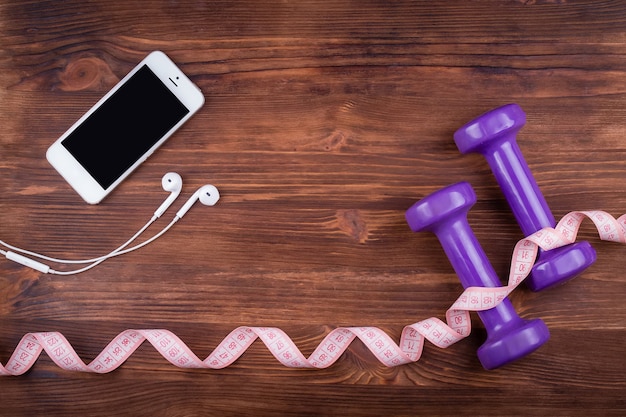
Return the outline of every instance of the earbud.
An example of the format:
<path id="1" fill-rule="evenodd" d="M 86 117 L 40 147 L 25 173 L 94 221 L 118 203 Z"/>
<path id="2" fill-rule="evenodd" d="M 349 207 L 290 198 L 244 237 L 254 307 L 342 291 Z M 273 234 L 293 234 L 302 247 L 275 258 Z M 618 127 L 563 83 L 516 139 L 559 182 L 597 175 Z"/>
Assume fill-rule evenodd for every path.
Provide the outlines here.
<path id="1" fill-rule="evenodd" d="M 212 206 L 216 204 L 220 197 L 219 193 L 216 187 L 212 185 L 208 184 L 203 186 L 194 193 L 190 198 L 181 208 L 176 214 L 176 218 L 182 218 L 195 202 L 199 199 L 202 204 L 208 206 Z"/>
<path id="2" fill-rule="evenodd" d="M 182 177 L 178 174 L 174 172 L 168 172 L 163 176 L 162 181 L 162 186 L 165 191 L 171 192 L 170 196 L 167 198 L 155 212 L 154 214 L 157 218 L 161 216 L 169 207 L 176 199 L 180 193 L 182 189 Z"/>

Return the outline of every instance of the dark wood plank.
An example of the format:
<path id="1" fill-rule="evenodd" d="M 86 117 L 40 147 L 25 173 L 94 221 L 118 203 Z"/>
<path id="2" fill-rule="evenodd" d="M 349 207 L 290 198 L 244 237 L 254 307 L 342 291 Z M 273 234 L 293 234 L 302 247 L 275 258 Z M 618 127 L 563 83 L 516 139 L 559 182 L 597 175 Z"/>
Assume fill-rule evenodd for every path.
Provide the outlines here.
<path id="1" fill-rule="evenodd" d="M 526 109 L 528 121 L 519 138 L 520 146 L 557 219 L 572 210 L 601 209 L 617 216 L 626 212 L 621 186 L 626 166 L 626 79 L 625 75 L 626 6 L 623 2 L 561 1 L 381 1 L 339 2 L 313 1 L 43 2 L 17 1 L 0 4 L 0 209 L 3 213 L 0 240 L 59 257 L 93 257 L 114 248 L 142 226 L 165 196 L 158 185 L 165 171 L 177 170 L 185 179 L 184 197 L 208 181 L 219 187 L 223 197 L 216 207 L 195 206 L 167 235 L 139 252 L 109 260 L 96 269 L 69 278 L 42 275 L 6 261 L 0 262 L 0 360 L 4 365 L 25 332 L 61 330 L 86 362 L 94 358 L 118 332 L 130 328 L 166 328 L 175 332 L 199 357 L 206 357 L 231 330 L 240 325 L 281 327 L 307 355 L 332 329 L 342 326 L 377 326 L 397 340 L 404 326 L 432 316 L 441 318 L 462 289 L 434 235 L 410 233 L 403 213 L 413 202 L 446 185 L 463 180 L 473 184 L 479 199 L 469 220 L 499 275 L 507 276 L 513 245 L 522 235 L 483 157 L 459 154 L 451 136 L 459 126 L 488 109 L 514 101 Z M 599 255 L 595 266 L 567 285 L 537 294 L 520 287 L 510 297 L 520 316 L 544 319 L 551 331 L 551 341 L 529 357 L 495 371 L 483 371 L 475 353 L 486 337 L 475 314 L 473 335 L 443 351 L 427 343 L 419 363 L 389 369 L 380 364 L 357 340 L 334 366 L 323 370 L 285 369 L 259 341 L 231 367 L 218 371 L 177 369 L 146 343 L 118 370 L 103 376 L 63 372 L 45 354 L 25 376 L 0 378 L 2 414 L 93 415 L 396 415 L 623 415 L 626 408 L 624 277 L 620 269 L 624 246 L 599 241 L 588 223 L 580 236 L 591 241 Z M 202 89 L 208 101 L 203 109 L 102 204 L 84 205 L 45 161 L 45 149 L 149 51 L 165 50 Z M 157 230 L 172 217 L 166 216 L 152 230 Z"/>

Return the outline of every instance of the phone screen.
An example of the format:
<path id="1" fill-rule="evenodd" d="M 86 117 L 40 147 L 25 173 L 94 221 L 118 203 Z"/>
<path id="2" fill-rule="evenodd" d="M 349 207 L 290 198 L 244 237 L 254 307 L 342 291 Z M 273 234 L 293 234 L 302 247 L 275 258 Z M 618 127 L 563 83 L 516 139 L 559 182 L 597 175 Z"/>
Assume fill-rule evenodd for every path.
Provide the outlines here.
<path id="1" fill-rule="evenodd" d="M 148 67 L 144 65 L 95 111 L 64 139 L 61 143 L 99 184 L 105 190 L 110 186 L 182 119 L 190 112 Z"/>

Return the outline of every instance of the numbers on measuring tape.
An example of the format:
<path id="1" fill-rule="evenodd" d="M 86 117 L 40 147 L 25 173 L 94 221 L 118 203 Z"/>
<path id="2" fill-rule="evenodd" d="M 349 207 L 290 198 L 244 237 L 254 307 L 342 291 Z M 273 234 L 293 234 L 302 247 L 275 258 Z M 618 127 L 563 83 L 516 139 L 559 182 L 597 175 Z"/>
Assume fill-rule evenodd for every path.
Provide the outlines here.
<path id="1" fill-rule="evenodd" d="M 332 330 L 317 347 L 309 357 L 305 357 L 285 332 L 278 328 L 241 326 L 232 331 L 205 360 L 198 358 L 178 336 L 166 329 L 150 329 L 126 330 L 117 335 L 91 363 L 85 364 L 64 336 L 58 332 L 29 333 L 23 336 L 6 365 L 0 365 L 0 376 L 21 375 L 30 370 L 43 350 L 60 368 L 70 371 L 108 373 L 122 365 L 144 341 L 148 341 L 163 357 L 173 365 L 182 368 L 197 368 L 220 369 L 231 365 L 259 338 L 283 366 L 298 368 L 326 368 L 335 363 L 357 337 L 382 364 L 391 367 L 416 362 L 421 356 L 426 339 L 439 348 L 447 348 L 470 334 L 471 326 L 469 312 L 485 310 L 495 307 L 507 297 L 528 275 L 540 249 L 548 250 L 574 242 L 584 218 L 588 218 L 594 223 L 601 240 L 626 243 L 626 214 L 617 219 L 602 211 L 581 211 L 569 213 L 553 228 L 545 228 L 519 241 L 514 247 L 508 285 L 494 288 L 476 287 L 467 288 L 446 312 L 446 322 L 434 317 L 406 326 L 402 331 L 399 344 L 378 327 L 343 327 Z"/>

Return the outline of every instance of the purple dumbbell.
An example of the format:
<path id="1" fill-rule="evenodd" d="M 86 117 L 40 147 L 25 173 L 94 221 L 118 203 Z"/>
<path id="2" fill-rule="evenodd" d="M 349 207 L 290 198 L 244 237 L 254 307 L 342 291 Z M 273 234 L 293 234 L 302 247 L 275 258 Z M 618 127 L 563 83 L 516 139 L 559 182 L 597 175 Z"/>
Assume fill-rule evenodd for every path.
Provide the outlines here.
<path id="1" fill-rule="evenodd" d="M 468 123 L 455 132 L 454 139 L 459 149 L 463 154 L 474 152 L 482 154 L 487 160 L 525 236 L 528 236 L 545 227 L 554 227 L 556 222 L 516 142 L 516 135 L 526 122 L 525 112 L 516 104 L 509 104 L 490 111 Z M 557 285 L 575 277 L 595 262 L 597 253 L 588 242 L 582 241 L 548 251 L 540 251 L 536 262 L 526 282 L 529 288 L 535 292 Z"/>
<path id="2" fill-rule="evenodd" d="M 407 222 L 413 231 L 430 231 L 436 234 L 464 288 L 473 287 L 496 287 L 502 285 L 468 223 L 467 214 L 476 201 L 476 196 L 469 183 L 461 182 L 442 189 L 420 200 L 407 210 L 406 215 Z M 515 311 L 509 299 L 506 298 L 494 308 L 477 312 L 488 333 L 487 341 L 477 350 L 478 358 L 485 369 L 494 369 L 518 359 L 534 351 L 550 339 L 548 328 L 542 320 L 538 319 L 527 321 L 520 318 Z"/>

